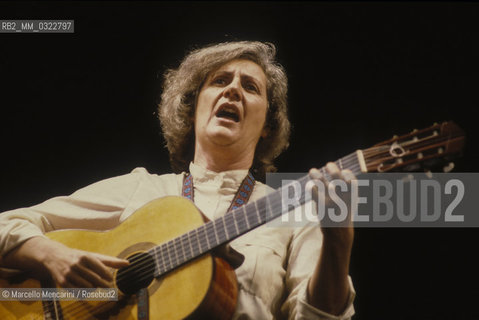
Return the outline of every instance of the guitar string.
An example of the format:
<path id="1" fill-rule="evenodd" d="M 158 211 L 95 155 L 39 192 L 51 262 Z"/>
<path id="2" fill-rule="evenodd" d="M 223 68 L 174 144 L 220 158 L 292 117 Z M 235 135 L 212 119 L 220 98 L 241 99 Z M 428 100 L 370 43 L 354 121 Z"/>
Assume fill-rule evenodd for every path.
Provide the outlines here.
<path id="1" fill-rule="evenodd" d="M 220 237 L 221 241 L 209 241 L 205 238 L 200 238 L 192 239 L 191 237 L 180 239 L 173 245 L 166 249 L 167 250 L 173 250 L 175 254 L 174 253 L 175 258 L 169 260 L 168 266 L 166 259 L 157 259 L 156 262 L 158 265 L 159 276 L 192 259 L 225 242 L 245 232 L 242 229 L 239 233 L 235 233 L 234 236 L 226 237 L 226 231 L 225 233 L 225 237 Z M 139 280 L 144 280 L 151 275 L 151 270 L 154 269 L 155 264 L 151 262 L 150 257 L 135 259 L 136 266 L 134 266 L 134 272 L 140 275 Z M 216 225 L 212 222 L 208 225 L 213 229 L 212 231 L 218 234 L 218 227 L 228 230 L 228 228 L 233 226 L 234 220 L 233 223 L 227 223 Z M 202 251 L 192 251 L 190 245 L 192 241 L 198 242 L 198 247 Z M 129 273 L 117 277 L 117 282 L 119 282 L 126 278 L 130 277 Z M 273 202 L 273 206 L 274 210 L 278 209 L 277 202 Z M 259 221 L 258 225 L 268 221 L 269 220 L 264 221 L 264 216 Z M 184 250 L 184 247 L 190 247 L 190 250 Z M 249 220 L 247 216 L 244 218 Z M 165 250 L 161 250 L 164 254 Z M 143 272 L 146 276 L 142 276 Z M 212 244 L 208 242 L 214 242 Z M 157 250 L 155 247 L 153 250 Z M 168 254 L 172 256 L 173 254 Z"/>
<path id="2" fill-rule="evenodd" d="M 335 162 L 339 163 L 341 167 L 346 167 L 347 169 L 352 162 L 356 165 L 352 168 L 350 168 L 351 171 L 359 173 L 361 172 L 359 165 L 357 165 L 357 160 L 352 159 L 354 154 L 352 154 Z M 172 268 L 175 268 L 174 264 L 183 263 L 182 259 L 178 259 L 178 245 L 174 244 L 175 239 L 168 241 L 167 245 L 161 245 L 154 248 L 156 252 L 156 248 L 160 248 L 161 251 L 164 252 L 163 248 L 166 248 L 167 254 L 169 254 L 168 244 L 172 244 L 175 253 L 176 259 L 172 261 L 169 259 L 171 265 L 172 263 Z M 362 154 L 366 154 L 369 156 L 375 152 L 382 151 L 386 151 L 390 148 L 386 146 L 379 146 L 364 150 Z M 186 254 L 182 257 L 187 261 L 194 258 L 199 254 L 189 250 L 194 256 L 189 258 L 184 250 L 184 242 L 182 238 L 176 238 L 181 246 L 181 251 Z M 151 263 L 150 259 L 138 257 L 131 260 L 132 264 L 140 260 L 140 265 L 145 263 L 149 263 L 148 269 L 151 269 L 151 265 L 153 264 L 153 269 L 155 264 Z M 258 226 L 268 222 L 266 216 L 267 214 L 266 207 L 264 207 L 264 213 L 262 208 L 260 209 L 264 215 L 264 217 L 260 214 L 261 219 Z M 64 312 L 71 315 L 74 308 L 70 308 L 72 310 L 68 310 L 69 308 L 65 308 Z M 202 239 L 197 239 L 199 248 L 203 247 Z M 225 234 L 228 233 L 227 229 L 228 225 L 227 223 L 223 223 L 223 227 L 225 230 Z M 276 202 L 273 202 L 272 211 L 278 209 Z M 168 269 L 164 263 L 164 259 L 162 259 L 162 264 L 166 271 L 160 275 L 164 274 Z M 215 233 L 217 233 L 216 226 L 212 223 L 212 227 Z M 191 237 L 188 235 L 187 239 L 190 243 L 190 248 L 191 250 Z M 207 242 L 204 247 L 211 249 Z M 319 170 L 325 173 L 324 167 Z M 105 306 L 98 306 L 95 310 L 101 308 Z M 205 235 L 206 243 L 208 240 Z M 240 233 L 234 236 L 238 236 L 242 233 Z M 227 242 L 229 237 L 226 237 Z M 220 240 L 219 243 L 223 243 Z M 148 277 L 151 275 L 148 273 Z M 247 217 L 244 218 L 247 219 Z"/>
<path id="3" fill-rule="evenodd" d="M 166 244 L 172 244 L 174 252 L 176 257 L 173 261 L 170 259 L 173 269 L 175 264 L 182 262 L 182 259 L 178 259 L 178 251 L 185 253 L 185 255 L 181 258 L 189 260 L 195 257 L 195 253 L 191 250 L 191 253 L 193 253 L 193 257 L 188 257 L 184 250 L 184 241 L 180 237 L 175 239 L 179 239 L 177 244 L 174 243 L 175 240 L 171 240 Z M 386 146 L 379 146 L 364 150 L 362 154 L 366 154 L 369 156 L 375 152 L 382 151 L 386 151 L 390 148 Z M 151 263 L 150 259 L 143 258 L 143 259 L 139 257 L 131 260 L 134 264 L 136 261 L 140 261 L 140 265 L 149 261 L 148 269 L 152 269 L 151 268 L 152 263 Z M 347 168 L 350 163 L 351 158 L 346 157 L 336 162 L 343 166 Z M 259 221 L 259 225 L 263 224 L 267 222 L 266 215 Z M 163 248 L 166 248 L 167 253 L 169 254 L 168 246 L 161 245 L 156 248 L 161 247 L 162 252 L 164 252 Z M 202 239 L 198 239 L 198 245 L 201 249 L 203 246 Z M 351 171 L 356 171 L 360 174 L 359 166 L 355 165 L 357 166 Z M 227 231 L 228 223 L 222 225 L 225 230 L 225 232 L 229 232 Z M 216 225 L 211 224 L 213 230 L 217 234 Z M 273 202 L 273 207 L 275 210 L 277 206 L 276 202 Z M 204 247 L 211 249 L 207 242 Z M 188 236 L 187 238 L 191 245 L 191 237 Z M 65 308 L 64 312 L 68 313 L 69 312 L 68 308 Z M 323 171 L 323 175 L 325 172 L 324 167 L 319 170 Z M 180 244 L 181 246 L 181 251 L 177 249 Z M 167 269 L 165 264 L 162 263 L 165 269 Z M 267 214 L 267 211 L 261 213 Z M 208 240 L 205 236 L 205 239 L 208 243 Z M 70 313 L 73 309 L 71 308 Z M 100 308 L 104 306 L 99 306 Z M 247 219 L 247 217 L 244 218 Z M 270 205 L 271 207 L 271 202 Z M 263 220 L 264 217 L 264 222 Z M 149 277 L 149 272 L 148 275 Z"/>
<path id="4" fill-rule="evenodd" d="M 63 311 L 63 313 L 70 316 L 74 316 L 78 318 L 81 314 L 89 313 L 89 311 L 84 309 L 81 304 L 82 303 L 77 303 L 76 306 L 72 304 L 66 307 Z M 261 209 L 261 213 L 265 213 L 260 215 L 262 217 L 261 222 L 266 222 L 266 213 L 267 208 L 266 206 Z M 92 309 L 96 311 L 97 313 L 100 307 L 101 306 L 97 306 L 90 309 L 91 310 Z M 273 210 L 277 208 L 276 202 L 274 202 Z"/>
<path id="5" fill-rule="evenodd" d="M 172 269 L 165 271 L 159 275 L 162 275 L 176 267 L 179 263 L 183 263 L 197 257 L 198 253 L 195 254 L 194 252 L 190 251 L 194 255 L 191 257 L 189 257 L 185 254 L 182 258 L 184 259 L 178 259 L 178 254 L 175 252 L 178 252 L 179 245 L 181 245 L 181 251 L 185 251 L 183 250 L 184 244 L 183 239 L 178 237 L 179 241 L 178 240 L 179 244 L 174 247 L 176 259 L 170 261 L 172 265 Z M 151 276 L 151 272 L 144 272 L 147 267 L 148 270 L 154 269 L 154 265 L 149 258 L 137 258 L 131 260 L 135 262 L 140 261 L 137 267 L 137 271 L 143 272 L 146 277 L 143 276 L 139 279 L 141 280 L 145 279 Z M 260 218 L 258 222 L 258 226 L 264 224 L 272 219 L 268 220 L 267 213 L 267 205 L 258 209 Z M 66 314 L 78 314 L 78 312 L 82 312 L 82 310 L 74 311 L 77 309 L 81 308 L 81 306 L 77 306 L 73 303 L 68 306 L 62 311 Z M 272 201 L 274 202 L 269 202 L 270 206 L 270 211 L 277 211 L 282 205 L 280 205 L 280 201 Z M 200 248 L 206 247 L 209 251 L 212 247 L 209 243 L 204 243 L 203 239 L 198 239 L 198 244 Z M 343 166 L 348 163 L 349 163 L 351 159 L 346 159 L 346 157 L 341 160 Z M 357 165 L 354 167 L 350 168 L 350 170 L 358 172 L 359 166 Z M 210 224 L 216 234 L 217 232 L 216 227 L 212 221 Z M 226 232 L 228 226 L 227 222 L 222 225 Z M 243 231 L 236 234 L 235 233 L 235 237 L 241 235 L 244 230 L 240 230 Z M 95 308 L 96 309 L 103 308 L 106 306 L 102 305 Z M 215 244 L 214 246 L 218 246 L 224 242 L 219 241 L 219 244 Z M 162 245 L 155 248 L 161 247 L 166 248 L 168 250 L 167 246 Z M 227 237 L 225 242 L 231 239 L 233 237 Z M 174 239 L 167 242 L 173 244 Z M 191 237 L 186 238 L 191 242 Z M 165 265 L 162 263 L 164 268 L 167 269 Z M 118 282 L 121 277 L 117 277 Z M 204 240 L 208 241 L 205 236 Z M 202 253 L 200 252 L 199 255 L 204 254 Z M 308 177 L 306 176 L 301 179 Z M 323 168 L 322 168 L 324 172 L 324 166 Z"/>
<path id="6" fill-rule="evenodd" d="M 195 257 L 201 253 L 192 252 L 191 247 L 192 249 L 191 241 L 192 243 L 191 235 L 188 235 L 185 239 L 181 239 L 178 237 L 169 241 L 166 243 L 158 246 L 149 250 L 150 253 L 153 250 L 155 250 L 157 254 L 160 249 L 160 255 L 167 254 L 168 256 L 172 256 L 171 251 L 175 252 L 176 259 L 168 259 L 172 268 L 176 268 L 178 263 L 183 263 L 183 262 Z M 217 225 L 214 224 L 218 221 L 211 222 L 213 223 L 203 225 L 199 228 L 207 229 L 210 225 L 217 236 Z M 205 242 L 197 239 L 200 249 L 206 246 L 207 250 L 211 249 L 210 245 L 203 243 Z M 131 263 L 135 263 L 140 260 L 150 260 L 149 256 L 144 258 L 140 256 L 139 257 L 130 261 Z M 223 229 L 226 229 L 224 234 L 228 233 L 228 227 L 233 227 L 234 220 L 231 224 L 223 223 Z M 167 263 L 166 259 L 162 259 L 161 269 L 169 269 L 166 264 Z M 351 160 L 347 160 L 342 164 L 349 164 Z M 185 247 L 190 247 L 190 250 L 184 250 Z M 205 232 L 205 238 L 207 237 L 207 233 L 212 234 L 208 232 Z M 119 277 L 118 279 L 120 280 L 123 278 Z M 191 253 L 188 256 L 188 251 Z M 209 242 L 207 238 L 205 241 Z M 183 252 L 185 254 L 180 254 Z M 225 238 L 228 240 L 228 237 Z M 190 231 L 188 234 L 192 232 Z"/>
<path id="7" fill-rule="evenodd" d="M 430 135 L 419 139 L 414 141 L 414 140 L 405 141 L 400 143 L 399 146 L 415 145 L 416 147 L 420 147 L 424 145 L 430 145 L 433 142 L 443 142 L 448 140 L 451 138 L 438 135 Z M 379 149 L 381 151 L 389 151 L 391 145 L 382 145 L 380 146 L 374 146 L 363 150 L 363 154 L 364 154 L 378 151 L 375 149 Z M 427 140 L 432 140 L 432 142 L 431 141 Z"/>
<path id="8" fill-rule="evenodd" d="M 98 313 L 100 309 L 104 309 L 108 307 L 109 306 L 104 305 L 100 305 L 92 308 L 92 310 L 87 310 L 79 309 L 83 307 L 82 306 L 82 305 L 78 303 L 76 307 L 73 303 L 68 307 L 66 307 L 63 311 L 65 315 L 75 315 L 77 318 L 81 313 L 85 313 L 90 314 L 91 312 L 95 312 Z M 265 206 L 258 211 L 261 211 L 261 215 L 260 213 L 261 219 L 261 224 L 263 224 L 267 222 L 268 221 L 267 216 L 267 212 L 269 209 Z M 272 210 L 269 211 L 276 211 L 282 206 L 279 201 L 275 201 L 272 206 Z M 148 273 L 147 277 L 151 276 Z M 151 266 L 151 261 L 150 264 Z"/>
<path id="9" fill-rule="evenodd" d="M 201 251 L 198 253 L 192 250 L 193 245 L 191 245 L 192 239 L 191 232 L 196 230 L 191 230 L 186 238 L 180 239 L 179 237 L 171 240 L 166 243 L 149 250 L 150 253 L 155 254 L 150 251 L 154 250 L 162 256 L 173 256 L 172 252 L 176 258 L 172 259 L 171 258 L 163 259 L 160 268 L 168 272 L 167 262 L 173 269 L 180 261 L 181 263 L 194 257 L 201 253 Z M 205 237 L 204 241 L 198 240 L 197 241 L 200 248 L 206 247 L 207 250 L 211 249 L 211 245 L 205 244 L 205 241 L 209 242 L 207 236 L 211 232 L 204 232 Z M 202 228 L 206 230 L 209 226 L 217 235 L 218 231 L 218 221 L 215 221 L 207 225 L 203 225 Z M 225 235 L 232 232 L 228 232 L 229 227 L 232 227 L 232 223 L 223 223 L 223 228 L 225 231 Z M 148 260 L 151 258 L 140 256 L 131 260 L 131 264 L 141 260 Z M 121 276 L 117 278 L 121 280 Z M 220 228 L 222 224 L 219 224 Z M 198 238 L 197 236 L 192 238 Z M 184 248 L 190 248 L 190 250 Z"/>
<path id="10" fill-rule="evenodd" d="M 155 261 L 159 264 L 158 270 L 161 275 L 175 268 L 179 265 L 200 255 L 216 246 L 229 240 L 233 237 L 225 235 L 228 233 L 229 226 L 232 229 L 234 221 L 230 223 L 215 223 L 218 221 L 212 221 L 207 225 L 203 225 L 199 228 L 207 229 L 209 226 L 217 236 L 219 231 L 223 234 L 224 229 L 224 237 L 220 237 L 222 241 L 214 241 L 213 247 L 208 241 L 206 233 L 212 234 L 209 232 L 205 232 L 205 238 L 187 236 L 186 238 L 176 238 L 165 244 L 156 247 L 149 250 L 150 253 L 154 249 L 158 254 L 158 250 L 160 250 L 160 256 L 164 256 L 166 252 L 166 255 L 173 256 L 169 253 L 172 249 L 176 258 L 167 260 L 163 259 Z M 133 263 L 140 261 L 137 266 L 136 270 L 152 269 L 149 256 L 144 258 L 140 258 L 133 260 Z M 191 243 L 193 241 L 198 243 L 199 252 L 193 251 Z M 250 220 L 247 213 L 245 213 L 245 220 Z M 142 260 L 147 265 L 142 269 Z M 123 279 L 120 275 L 116 280 L 120 281 Z M 234 237 L 239 236 L 235 232 Z M 191 249 L 185 251 L 185 247 Z M 223 227 L 222 229 L 218 230 L 218 227 Z M 202 249 L 206 247 L 206 251 Z"/>
<path id="11" fill-rule="evenodd" d="M 183 263 L 205 252 L 193 252 L 191 243 L 192 239 L 191 235 L 186 236 L 188 237 L 182 239 L 178 237 L 169 241 L 166 243 L 151 249 L 148 252 L 155 250 L 157 254 L 159 249 L 160 256 L 167 254 L 169 256 L 175 255 L 173 256 L 177 257 L 173 259 L 169 258 L 169 264 L 172 268 L 168 268 L 166 259 L 161 259 L 160 268 L 165 270 L 164 272 L 168 271 L 178 266 L 179 263 Z M 211 249 L 213 246 L 209 245 L 207 237 L 207 233 L 211 234 L 212 233 L 204 231 L 205 236 L 203 240 L 197 236 L 192 241 L 197 240 L 199 249 L 206 248 L 206 251 Z M 201 226 L 197 229 L 207 229 L 210 225 L 213 230 L 218 236 L 218 231 L 217 229 L 218 225 L 217 221 L 212 221 L 209 223 Z M 234 221 L 231 223 L 218 224 L 220 228 L 222 225 L 225 230 L 225 236 L 228 231 L 229 227 L 234 230 L 233 225 Z M 131 260 L 131 263 L 135 263 L 138 261 L 143 261 L 147 262 L 151 259 L 148 257 L 139 257 Z M 360 166 L 351 169 L 357 172 Z M 190 248 L 190 250 L 184 250 L 185 247 Z M 122 280 L 121 276 L 116 279 Z M 214 246 L 217 246 L 216 240 L 214 244 Z M 194 230 L 187 233 L 190 234 Z M 226 242 L 229 237 L 226 237 Z M 150 269 L 152 267 L 146 266 Z"/>
<path id="12" fill-rule="evenodd" d="M 108 311 L 114 308 L 117 301 L 103 301 L 105 302 L 99 301 L 98 305 L 92 306 L 88 305 L 86 301 L 74 301 L 62 309 L 63 319 L 71 319 L 73 318 L 77 320 L 86 319 L 91 319 L 92 314 L 94 316 Z"/>
<path id="13" fill-rule="evenodd" d="M 260 211 L 260 215 L 261 219 L 260 218 L 259 224 L 263 224 L 271 220 L 272 219 L 268 219 L 268 210 L 271 211 L 276 211 L 274 212 L 281 211 L 278 209 L 282 208 L 282 203 L 279 201 L 274 201 L 276 202 L 272 202 L 271 210 L 266 207 L 268 206 L 260 207 L 262 208 L 257 211 Z M 185 261 L 192 260 L 190 259 L 195 257 L 185 257 L 185 259 L 178 259 L 172 262 L 175 266 L 176 265 L 180 263 L 184 263 Z M 140 267 L 138 271 L 146 271 L 145 270 L 145 268 Z M 151 269 L 151 261 L 147 266 L 148 269 Z M 149 277 L 151 273 L 148 273 L 144 276 Z M 145 279 L 145 277 L 140 277 L 140 281 L 141 280 Z M 235 236 L 239 236 L 242 232 L 240 232 L 240 233 Z M 224 242 L 228 241 L 228 239 L 227 238 Z M 219 243 L 223 243 L 223 241 Z M 214 244 L 217 245 L 219 244 Z M 141 276 L 141 272 L 140 273 Z"/>
<path id="14" fill-rule="evenodd" d="M 446 141 L 446 139 L 442 137 L 436 137 L 432 136 L 426 138 L 420 139 L 416 141 L 407 143 L 402 143 L 401 146 L 410 144 L 414 144 L 414 147 L 417 149 L 425 146 L 429 146 L 434 143 L 440 144 L 441 143 Z M 372 153 L 376 152 L 377 153 L 372 155 L 373 156 L 380 156 L 382 152 L 383 153 L 387 154 L 390 150 L 390 146 L 382 146 L 384 147 L 380 150 L 376 151 L 377 150 L 373 150 L 370 152 L 364 152 L 365 156 L 371 156 Z M 438 149 L 441 146 L 437 146 Z"/>

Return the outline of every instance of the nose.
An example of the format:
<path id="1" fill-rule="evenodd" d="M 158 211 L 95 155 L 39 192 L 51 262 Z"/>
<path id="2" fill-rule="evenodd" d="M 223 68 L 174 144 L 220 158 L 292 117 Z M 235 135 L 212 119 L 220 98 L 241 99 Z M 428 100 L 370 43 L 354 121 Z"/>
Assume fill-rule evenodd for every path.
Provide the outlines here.
<path id="1" fill-rule="evenodd" d="M 235 101 L 240 101 L 241 99 L 241 92 L 239 79 L 235 78 L 228 84 L 224 91 L 224 96 L 229 99 Z"/>

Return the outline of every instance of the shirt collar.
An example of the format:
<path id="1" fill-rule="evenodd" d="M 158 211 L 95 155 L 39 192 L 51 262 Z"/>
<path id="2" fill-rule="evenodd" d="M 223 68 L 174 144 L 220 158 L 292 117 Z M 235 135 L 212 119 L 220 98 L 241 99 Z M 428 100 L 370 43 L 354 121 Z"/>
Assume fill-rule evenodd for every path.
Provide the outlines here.
<path id="1" fill-rule="evenodd" d="M 194 183 L 204 183 L 206 182 L 218 184 L 222 187 L 238 187 L 244 179 L 248 173 L 248 169 L 231 170 L 219 172 L 214 172 L 192 162 L 190 162 L 189 171 L 193 177 Z"/>

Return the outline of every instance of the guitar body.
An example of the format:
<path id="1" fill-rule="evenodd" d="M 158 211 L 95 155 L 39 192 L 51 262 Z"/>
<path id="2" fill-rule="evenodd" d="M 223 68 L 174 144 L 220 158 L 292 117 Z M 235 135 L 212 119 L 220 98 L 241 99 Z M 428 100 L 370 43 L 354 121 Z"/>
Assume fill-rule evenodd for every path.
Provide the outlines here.
<path id="1" fill-rule="evenodd" d="M 164 276 L 153 280 L 147 287 L 149 295 L 149 319 L 183 319 L 187 318 L 198 319 L 230 319 L 235 309 L 237 294 L 237 285 L 234 271 L 225 261 L 210 254 L 206 254 L 176 269 Z M 191 201 L 181 197 L 165 197 L 147 203 L 116 228 L 105 232 L 77 230 L 65 230 L 48 233 L 48 237 L 73 248 L 126 258 L 168 241 L 202 225 L 204 221 L 201 214 Z M 121 296 L 118 302 L 92 301 L 59 301 L 60 311 L 65 319 L 137 319 L 138 312 L 136 295 Z M 45 307 L 41 301 L 2 301 L 0 305 L 0 319 L 44 319 Z M 40 282 L 32 279 L 19 280 L 11 279 L 9 280 L 0 280 L 0 287 L 13 288 L 41 288 Z M 55 310 L 49 313 L 59 312 Z"/>
<path id="2" fill-rule="evenodd" d="M 264 196 L 263 202 L 247 204 L 240 209 L 234 209 L 212 222 L 205 223 L 203 217 L 191 201 L 181 197 L 167 197 L 155 200 L 142 207 L 115 229 L 104 232 L 70 230 L 48 233 L 48 237 L 74 248 L 128 259 L 135 262 L 137 269 L 129 266 L 118 271 L 115 283 L 128 295 L 122 295 L 118 302 L 64 301 L 49 304 L 40 302 L 18 301 L 0 302 L 0 319 L 143 319 L 142 313 L 145 300 L 138 300 L 135 293 L 145 287 L 149 295 L 149 319 L 230 319 L 235 309 L 237 294 L 236 274 L 225 261 L 205 252 L 212 250 L 260 225 L 279 216 L 282 210 L 273 211 L 274 203 L 281 204 L 282 189 Z M 391 139 L 364 150 L 359 150 L 335 162 L 339 168 L 349 169 L 356 175 L 368 172 L 409 171 L 435 166 L 442 165 L 461 153 L 464 145 L 464 132 L 452 122 L 445 122 L 399 137 L 395 136 Z M 20 279 L 0 280 L 0 288 L 42 288 L 39 282 L 32 279 Z M 154 278 L 154 274 L 162 274 L 155 267 L 155 261 L 171 262 L 164 276 Z M 208 248 L 182 261 L 188 251 L 195 252 L 193 246 Z M 166 247 L 165 253 L 150 249 L 159 246 Z M 198 235 L 212 234 L 208 227 L 215 232 L 212 237 L 202 238 Z M 176 242 L 181 244 L 170 253 L 168 245 L 174 246 Z M 299 180 L 305 184 L 310 178 L 306 176 Z M 443 167 L 445 171 L 451 169 L 451 163 Z M 154 254 L 164 259 L 151 258 Z M 206 244 L 201 245 L 201 238 Z M 327 172 L 323 166 L 322 173 Z M 191 262 L 182 265 L 183 261 Z"/>

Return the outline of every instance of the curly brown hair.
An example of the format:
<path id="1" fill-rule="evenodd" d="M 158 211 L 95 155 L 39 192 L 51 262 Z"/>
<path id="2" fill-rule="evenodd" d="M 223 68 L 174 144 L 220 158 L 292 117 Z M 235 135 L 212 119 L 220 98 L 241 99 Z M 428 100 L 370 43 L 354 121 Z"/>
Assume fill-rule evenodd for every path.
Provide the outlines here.
<path id="1" fill-rule="evenodd" d="M 188 171 L 188 164 L 192 161 L 194 154 L 194 116 L 197 98 L 199 92 L 208 74 L 226 63 L 236 59 L 245 59 L 253 61 L 261 67 L 265 73 L 267 81 L 267 88 L 268 108 L 265 126 L 269 135 L 260 139 L 256 147 L 252 170 L 258 178 L 264 177 L 264 173 L 276 171 L 273 161 L 289 146 L 290 124 L 287 114 L 287 78 L 283 67 L 275 61 L 276 50 L 274 44 L 249 41 L 241 41 L 216 44 L 194 50 L 187 55 L 177 69 L 170 69 L 165 72 L 163 90 L 159 107 L 159 117 L 163 134 L 169 151 L 171 165 L 174 172 Z"/>

